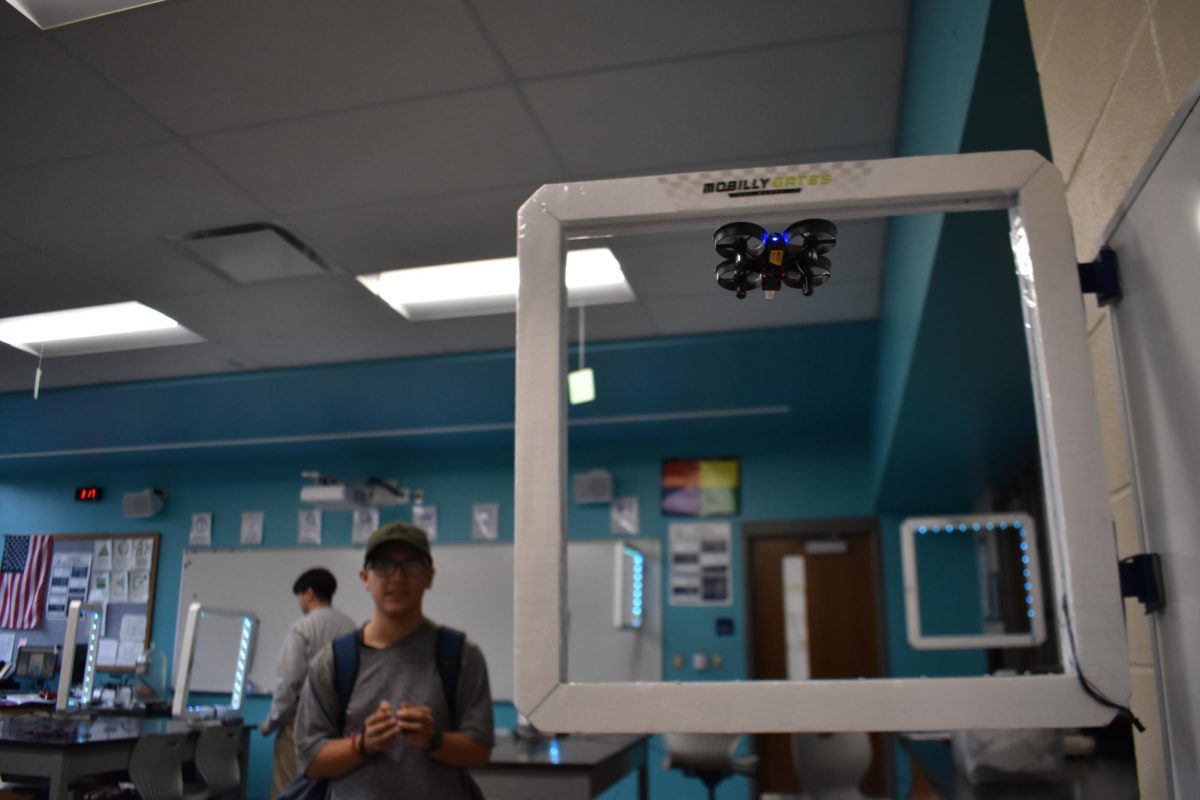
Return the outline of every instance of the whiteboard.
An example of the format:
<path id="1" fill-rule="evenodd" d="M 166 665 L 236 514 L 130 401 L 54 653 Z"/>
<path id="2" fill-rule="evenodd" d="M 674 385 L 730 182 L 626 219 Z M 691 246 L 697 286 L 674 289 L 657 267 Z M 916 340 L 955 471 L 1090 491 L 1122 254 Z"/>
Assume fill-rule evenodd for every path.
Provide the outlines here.
<path id="1" fill-rule="evenodd" d="M 1175 797 L 1200 797 L 1200 637 L 1195 636 L 1200 623 L 1200 536 L 1200 493 L 1196 492 L 1200 465 L 1196 417 L 1200 402 L 1200 319 L 1195 308 L 1200 286 L 1200 107 L 1186 107 L 1187 116 L 1109 241 L 1118 256 L 1123 297 L 1110 311 L 1131 445 L 1134 481 L 1143 550 L 1160 554 L 1165 588 L 1166 609 L 1150 617 L 1154 629 L 1161 705 L 1167 710 L 1162 738 L 1170 744 L 1169 755 Z"/>
<path id="2" fill-rule="evenodd" d="M 568 548 L 569 617 L 568 680 L 580 682 L 611 681 L 658 681 L 662 678 L 661 566 L 660 543 L 652 538 L 570 542 Z M 276 685 L 276 661 L 288 629 L 301 614 L 291 588 L 296 578 L 310 567 L 324 566 L 339 580 L 333 604 L 360 624 L 370 618 L 373 605 L 359 577 L 363 556 L 362 548 L 292 547 L 280 548 L 183 551 L 174 661 L 177 665 L 188 605 L 195 599 L 210 607 L 251 611 L 259 620 L 250 669 L 247 694 L 270 694 Z M 508 543 L 435 545 L 432 550 L 437 575 L 423 605 L 428 618 L 465 631 L 481 648 L 488 663 L 493 699 L 508 701 L 513 695 L 513 546 Z M 192 691 L 230 692 L 240 629 L 239 620 L 205 617 L 198 632 L 191 684 Z M 616 563 L 614 549 L 623 544 L 634 545 L 646 555 L 646 597 L 643 627 L 637 631 L 617 629 L 612 622 Z"/>

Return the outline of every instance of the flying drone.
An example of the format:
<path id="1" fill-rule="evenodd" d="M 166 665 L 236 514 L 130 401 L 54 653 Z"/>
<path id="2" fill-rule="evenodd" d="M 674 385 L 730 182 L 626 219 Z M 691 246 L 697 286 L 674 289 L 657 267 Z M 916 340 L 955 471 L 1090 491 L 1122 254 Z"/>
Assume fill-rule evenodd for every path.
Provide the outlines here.
<path id="1" fill-rule="evenodd" d="M 772 300 L 783 284 L 800 289 L 805 296 L 811 296 L 814 288 L 827 282 L 831 275 L 831 261 L 825 256 L 837 243 L 837 228 L 831 221 L 820 219 L 808 219 L 794 223 L 781 232 L 769 232 L 757 224 L 746 222 L 735 222 L 724 225 L 715 231 L 713 236 L 716 253 L 725 259 L 716 268 L 716 280 L 721 287 L 734 292 L 739 299 L 744 299 L 747 291 L 761 287 L 767 300 Z"/>

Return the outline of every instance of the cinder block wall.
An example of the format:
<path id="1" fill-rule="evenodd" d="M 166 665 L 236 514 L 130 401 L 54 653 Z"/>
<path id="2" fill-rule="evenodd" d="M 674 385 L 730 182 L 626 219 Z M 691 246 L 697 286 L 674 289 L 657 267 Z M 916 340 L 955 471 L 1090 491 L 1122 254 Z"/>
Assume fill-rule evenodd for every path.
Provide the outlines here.
<path id="1" fill-rule="evenodd" d="M 1200 3 L 1195 0 L 1026 0 L 1025 4 L 1045 108 L 1053 157 L 1068 183 L 1068 197 L 1079 260 L 1093 260 L 1107 228 L 1170 121 L 1189 96 L 1200 77 Z M 1119 554 L 1123 557 L 1142 550 L 1131 488 L 1126 430 L 1107 312 L 1089 301 L 1089 334 L 1100 409 L 1110 493 L 1116 523 Z M 1127 620 L 1134 707 L 1148 730 L 1136 737 L 1139 780 L 1142 798 L 1163 798 L 1166 792 L 1161 723 L 1148 624 L 1138 604 L 1128 600 Z"/>

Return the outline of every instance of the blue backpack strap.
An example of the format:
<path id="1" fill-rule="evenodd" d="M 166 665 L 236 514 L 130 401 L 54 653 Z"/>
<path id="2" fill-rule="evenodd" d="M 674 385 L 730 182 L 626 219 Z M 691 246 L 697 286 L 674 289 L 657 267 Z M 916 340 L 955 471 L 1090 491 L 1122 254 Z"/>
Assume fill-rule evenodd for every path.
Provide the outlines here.
<path id="1" fill-rule="evenodd" d="M 466 634 L 455 629 L 440 625 L 437 631 L 436 654 L 437 669 L 442 685 L 452 725 L 457 726 L 459 722 L 457 711 L 457 689 L 462 666 L 462 656 Z"/>
<path id="2" fill-rule="evenodd" d="M 339 702 L 340 717 L 338 727 L 344 726 L 346 712 L 356 679 L 359 663 L 359 643 L 361 632 L 356 630 L 335 639 L 332 644 L 333 650 L 333 683 Z"/>

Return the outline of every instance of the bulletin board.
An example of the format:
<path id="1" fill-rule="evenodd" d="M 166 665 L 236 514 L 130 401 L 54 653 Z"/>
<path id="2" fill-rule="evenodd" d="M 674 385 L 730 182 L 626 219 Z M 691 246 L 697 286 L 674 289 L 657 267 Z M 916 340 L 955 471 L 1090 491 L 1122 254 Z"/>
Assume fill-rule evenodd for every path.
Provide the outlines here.
<path id="1" fill-rule="evenodd" d="M 0 629 L 0 634 L 14 637 L 11 653 L 0 652 L 0 661 L 14 657 L 22 639 L 27 646 L 62 646 L 66 627 L 66 603 L 74 599 L 99 603 L 103 611 L 101 639 L 117 643 L 104 645 L 97 667 L 103 672 L 132 672 L 138 655 L 150 647 L 160 533 L 131 533 L 53 534 L 46 591 L 42 604 L 41 622 L 36 629 Z M 75 583 L 82 579 L 81 566 L 87 564 L 87 587 L 83 595 L 72 589 L 71 571 L 76 574 Z M 84 634 L 80 627 L 80 642 Z"/>

